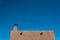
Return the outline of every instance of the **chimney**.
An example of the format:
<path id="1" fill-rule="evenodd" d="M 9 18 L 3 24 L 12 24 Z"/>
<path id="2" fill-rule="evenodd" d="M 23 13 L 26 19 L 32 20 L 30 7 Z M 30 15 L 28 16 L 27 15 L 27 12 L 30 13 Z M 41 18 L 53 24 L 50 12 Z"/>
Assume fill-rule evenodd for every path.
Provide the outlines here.
<path id="1" fill-rule="evenodd" d="M 14 29 L 12 30 L 17 31 L 18 24 L 14 24 Z"/>

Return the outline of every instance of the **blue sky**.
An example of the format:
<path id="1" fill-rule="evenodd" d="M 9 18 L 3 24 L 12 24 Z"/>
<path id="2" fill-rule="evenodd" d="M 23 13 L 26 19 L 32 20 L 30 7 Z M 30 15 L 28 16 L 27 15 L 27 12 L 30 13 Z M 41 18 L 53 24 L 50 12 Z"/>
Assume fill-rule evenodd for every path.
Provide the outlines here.
<path id="1" fill-rule="evenodd" d="M 18 24 L 19 27 L 17 28 L 20 30 L 54 30 L 55 39 L 58 40 L 60 40 L 60 0 L 0 0 L 0 40 L 9 40 L 10 38 L 10 32 L 13 28 L 14 23 L 15 24 Z"/>

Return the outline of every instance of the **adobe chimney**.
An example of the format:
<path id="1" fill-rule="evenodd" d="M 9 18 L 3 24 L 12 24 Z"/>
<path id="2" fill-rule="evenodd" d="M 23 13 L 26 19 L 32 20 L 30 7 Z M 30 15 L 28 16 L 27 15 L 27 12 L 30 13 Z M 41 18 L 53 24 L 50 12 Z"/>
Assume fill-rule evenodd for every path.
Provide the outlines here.
<path id="1" fill-rule="evenodd" d="M 17 31 L 18 24 L 14 24 L 14 29 L 12 30 Z"/>

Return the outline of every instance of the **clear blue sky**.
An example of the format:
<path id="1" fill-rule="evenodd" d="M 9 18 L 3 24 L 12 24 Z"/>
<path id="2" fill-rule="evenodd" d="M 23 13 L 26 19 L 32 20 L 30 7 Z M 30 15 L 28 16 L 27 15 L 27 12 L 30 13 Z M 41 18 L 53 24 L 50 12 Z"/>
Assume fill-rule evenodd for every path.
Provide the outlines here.
<path id="1" fill-rule="evenodd" d="M 20 30 L 54 30 L 54 32 L 56 40 L 60 40 L 60 0 L 0 0 L 0 40 L 9 40 L 10 38 L 10 31 L 12 30 L 13 26 L 15 23 L 18 24 L 19 27 L 17 28 Z"/>

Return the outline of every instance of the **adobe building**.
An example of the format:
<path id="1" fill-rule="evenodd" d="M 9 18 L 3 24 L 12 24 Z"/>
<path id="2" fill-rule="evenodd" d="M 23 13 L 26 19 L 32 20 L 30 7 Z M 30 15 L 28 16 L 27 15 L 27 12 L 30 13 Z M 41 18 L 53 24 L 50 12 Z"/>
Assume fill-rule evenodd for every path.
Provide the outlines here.
<path id="1" fill-rule="evenodd" d="M 17 26 L 17 24 L 14 24 L 14 27 L 10 34 L 10 40 L 55 40 L 54 37 L 54 32 L 52 31 L 47 31 L 49 30 L 45 31 L 24 31 L 26 30 L 22 31 L 18 31 Z"/>

